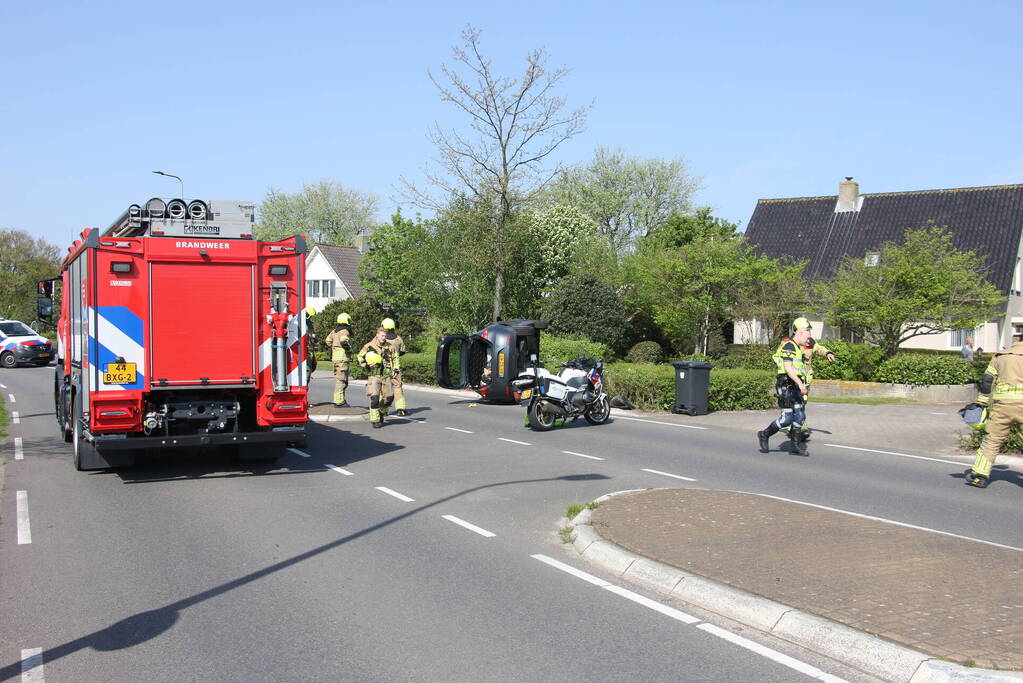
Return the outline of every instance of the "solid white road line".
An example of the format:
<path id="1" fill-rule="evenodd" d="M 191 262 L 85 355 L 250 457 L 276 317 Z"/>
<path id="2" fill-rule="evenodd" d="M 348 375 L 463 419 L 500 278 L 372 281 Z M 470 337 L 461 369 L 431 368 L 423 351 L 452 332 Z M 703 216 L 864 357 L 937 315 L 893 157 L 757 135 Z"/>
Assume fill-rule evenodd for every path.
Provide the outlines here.
<path id="1" fill-rule="evenodd" d="M 616 585 L 541 554 L 535 554 L 531 557 L 560 570 L 664 615 L 700 629 L 809 676 L 833 683 L 839 683 L 844 680 L 777 651 L 742 637 L 709 623 L 703 622 L 698 618 Z"/>
<path id="2" fill-rule="evenodd" d="M 561 451 L 562 453 L 567 454 L 573 455 L 589 459 L 598 460 L 604 460 L 604 458 L 584 454 L 570 451 Z"/>
<path id="3" fill-rule="evenodd" d="M 981 539 L 897 521 L 889 519 L 816 504 L 767 494 L 751 494 L 786 502 L 791 502 L 828 511 L 836 512 L 865 519 L 883 522 L 911 529 L 926 531 L 951 537 L 966 540 L 1015 551 L 1023 552 L 1023 548 L 1015 547 Z"/>
<path id="4" fill-rule="evenodd" d="M 23 449 L 23 437 L 16 437 L 14 441 L 15 460 L 21 460 L 24 458 Z"/>
<path id="5" fill-rule="evenodd" d="M 473 432 L 471 431 L 457 428 L 449 427 L 445 427 L 445 429 L 462 433 L 469 434 L 473 434 Z"/>
<path id="6" fill-rule="evenodd" d="M 296 448 L 288 448 L 287 450 L 300 456 L 307 458 L 311 457 L 311 455 L 303 451 Z"/>
<path id="7" fill-rule="evenodd" d="M 329 464 L 325 464 L 324 467 L 328 469 L 332 470 L 346 476 L 353 476 L 354 473 L 340 467 Z"/>
<path id="8" fill-rule="evenodd" d="M 12 417 L 12 424 L 18 424 L 20 423 L 20 419 L 19 412 L 17 411 L 12 411 L 11 415 Z"/>
<path id="9" fill-rule="evenodd" d="M 827 673 L 817 668 L 775 650 L 767 647 L 709 623 L 701 623 L 697 628 L 714 635 L 808 676 L 832 683 L 837 683 L 846 680 Z"/>
<path id="10" fill-rule="evenodd" d="M 41 648 L 30 648 L 21 650 L 21 683 L 44 683 L 44 668 Z"/>
<path id="11" fill-rule="evenodd" d="M 27 491 L 19 489 L 16 493 L 17 540 L 17 544 L 30 544 L 32 541 L 31 536 L 27 495 Z"/>
<path id="12" fill-rule="evenodd" d="M 494 537 L 497 535 L 496 534 L 468 522 L 452 515 L 442 515 L 443 518 L 487 538 Z"/>
<path id="13" fill-rule="evenodd" d="M 900 453 L 856 447 L 834 444 L 824 443 L 823 445 L 836 448 L 861 451 L 882 454 L 893 455 L 901 457 L 938 462 L 961 466 L 964 463 L 950 460 Z"/>
<path id="14" fill-rule="evenodd" d="M 697 481 L 696 479 L 651 469 L 647 469 L 643 468 L 642 471 L 656 474 L 674 478 L 686 481 L 693 482 Z"/>
<path id="15" fill-rule="evenodd" d="M 507 442 L 525 446 L 530 446 L 533 444 L 524 442 L 506 438 L 498 437 L 498 439 Z"/>
<path id="16" fill-rule="evenodd" d="M 695 624 L 701 621 L 700 619 L 651 599 L 618 586 L 614 585 L 608 585 L 603 587 L 609 591 L 677 620 L 687 624 Z"/>
<path id="17" fill-rule="evenodd" d="M 379 486 L 374 488 L 378 490 L 401 500 L 405 502 L 414 502 L 414 499 L 411 498 L 385 487 Z"/>
<path id="18" fill-rule="evenodd" d="M 706 430 L 710 427 L 690 425 L 678 423 L 671 423 L 640 418 L 627 417 L 618 415 L 615 415 L 615 419 L 622 419 L 669 426 L 677 427 L 681 427 L 700 430 Z"/>

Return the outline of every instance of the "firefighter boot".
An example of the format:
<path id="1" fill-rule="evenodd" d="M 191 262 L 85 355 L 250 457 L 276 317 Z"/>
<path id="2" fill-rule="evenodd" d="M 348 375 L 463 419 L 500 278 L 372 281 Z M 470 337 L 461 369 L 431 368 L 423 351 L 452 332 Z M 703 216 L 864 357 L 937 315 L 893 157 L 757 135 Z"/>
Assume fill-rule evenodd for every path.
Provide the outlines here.
<path id="1" fill-rule="evenodd" d="M 990 475 L 993 462 L 985 456 L 982 450 L 978 449 L 972 468 L 965 473 L 966 484 L 979 488 L 986 488 L 990 482 Z"/>
<path id="2" fill-rule="evenodd" d="M 971 469 L 965 472 L 965 484 L 978 488 L 985 488 L 989 485 L 990 481 L 989 477 L 985 475 L 977 473 Z"/>
<path id="3" fill-rule="evenodd" d="M 807 456 L 808 454 L 807 446 L 800 436 L 800 430 L 792 427 L 789 431 L 790 450 L 793 455 Z"/>
<path id="4" fill-rule="evenodd" d="M 769 446 L 769 438 L 778 431 L 778 428 L 773 421 L 767 428 L 767 429 L 757 432 L 757 434 L 759 445 L 759 449 L 761 453 L 768 453 L 770 449 Z"/>

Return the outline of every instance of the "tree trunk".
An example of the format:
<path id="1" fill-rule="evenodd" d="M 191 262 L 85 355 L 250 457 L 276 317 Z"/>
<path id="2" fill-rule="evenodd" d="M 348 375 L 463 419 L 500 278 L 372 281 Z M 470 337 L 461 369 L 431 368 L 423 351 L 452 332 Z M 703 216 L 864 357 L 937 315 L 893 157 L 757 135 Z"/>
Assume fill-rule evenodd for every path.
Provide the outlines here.
<path id="1" fill-rule="evenodd" d="M 502 197 L 502 208 L 497 218 L 496 235 L 494 247 L 496 252 L 494 261 L 496 270 L 495 277 L 495 287 L 493 311 L 493 321 L 496 323 L 500 318 L 502 306 L 503 284 L 504 277 L 505 259 L 504 240 L 503 240 L 506 217 L 509 212 L 505 198 Z"/>

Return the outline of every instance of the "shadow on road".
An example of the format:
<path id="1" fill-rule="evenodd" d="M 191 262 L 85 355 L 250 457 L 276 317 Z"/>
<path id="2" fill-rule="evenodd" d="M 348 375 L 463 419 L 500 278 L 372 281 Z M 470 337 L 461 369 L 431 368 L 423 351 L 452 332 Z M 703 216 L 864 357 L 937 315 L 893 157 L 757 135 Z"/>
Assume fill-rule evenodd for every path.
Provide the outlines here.
<path id="1" fill-rule="evenodd" d="M 162 634 L 177 622 L 183 610 L 315 557 L 436 506 L 480 490 L 502 486 L 559 481 L 586 481 L 610 479 L 603 474 L 587 473 L 548 478 L 508 481 L 478 486 L 447 496 L 305 552 L 233 580 L 164 606 L 132 615 L 100 630 L 43 651 L 41 660 L 45 663 L 52 662 L 86 648 L 102 651 L 110 651 L 128 648 L 150 640 Z M 17 661 L 0 668 L 0 680 L 13 679 L 21 675 L 21 662 Z"/>
<path id="2" fill-rule="evenodd" d="M 1023 488 L 1023 474 L 1010 469 L 1005 465 L 995 465 L 992 469 L 990 476 L 990 482 L 989 487 L 994 486 L 999 482 L 1005 482 Z M 969 469 L 963 471 L 952 473 L 949 476 L 953 478 L 962 479 L 965 483 L 966 474 Z"/>

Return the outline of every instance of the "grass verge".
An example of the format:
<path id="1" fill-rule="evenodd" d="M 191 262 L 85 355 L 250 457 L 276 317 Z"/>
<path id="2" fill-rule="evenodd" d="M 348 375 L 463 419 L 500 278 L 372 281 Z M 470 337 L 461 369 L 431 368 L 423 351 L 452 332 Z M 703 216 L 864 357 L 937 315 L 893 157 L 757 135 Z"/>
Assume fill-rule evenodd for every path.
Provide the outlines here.
<path id="1" fill-rule="evenodd" d="M 6 429 L 9 419 L 8 413 L 6 409 L 6 405 L 4 400 L 0 397 L 0 436 L 7 436 L 7 431 Z"/>
<path id="2" fill-rule="evenodd" d="M 567 519 L 572 520 L 581 512 L 585 509 L 595 509 L 599 507 L 599 503 L 593 502 L 583 504 L 574 504 L 569 506 L 566 511 L 565 515 Z"/>

